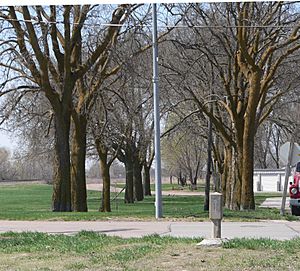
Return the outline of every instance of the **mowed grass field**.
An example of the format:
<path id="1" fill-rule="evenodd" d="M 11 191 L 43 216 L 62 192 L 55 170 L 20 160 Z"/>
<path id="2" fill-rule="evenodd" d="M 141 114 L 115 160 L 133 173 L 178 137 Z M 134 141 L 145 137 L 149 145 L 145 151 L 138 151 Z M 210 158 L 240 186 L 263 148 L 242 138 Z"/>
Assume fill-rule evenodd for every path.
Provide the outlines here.
<path id="1" fill-rule="evenodd" d="M 101 203 L 101 193 L 97 191 L 88 191 L 88 204 L 89 212 L 85 213 L 74 212 L 68 213 L 51 212 L 51 206 L 52 186 L 44 184 L 20 184 L 16 185 L 0 185 L 0 219 L 13 220 L 102 220 L 111 219 L 150 220 L 154 219 L 155 210 L 154 203 L 155 199 L 154 196 L 146 197 L 143 201 L 132 204 L 124 204 L 124 194 L 120 194 L 118 198 L 114 199 L 115 194 L 112 193 L 112 213 L 102 213 L 98 211 Z M 175 196 L 171 195 L 169 196 L 163 196 L 163 211 L 164 219 L 181 220 L 190 220 L 201 221 L 208 220 L 208 212 L 203 211 L 204 196 Z M 257 207 L 255 211 L 238 211 L 224 210 L 224 220 L 239 221 L 253 221 L 263 219 L 285 219 L 292 220 L 297 218 L 290 215 L 281 216 L 278 209 L 271 209 L 259 208 L 259 205 L 264 201 L 266 197 L 279 196 L 279 193 L 267 194 L 257 194 L 256 199 Z"/>
<path id="2" fill-rule="evenodd" d="M 128 271 L 167 270 L 211 271 L 216 270 L 221 271 L 264 270 L 300 270 L 300 262 L 297 255 L 299 248 L 300 238 L 289 241 L 275 241 L 264 239 L 257 240 L 235 239 L 218 248 L 204 248 L 195 246 L 201 239 L 191 239 L 151 236 L 140 238 L 123 239 L 116 237 L 110 237 L 90 232 L 81 232 L 73 236 L 57 235 L 50 235 L 39 233 L 12 233 L 0 234 L 0 270 L 45 270 L 55 270 L 59 271 L 68 270 L 109 270 L 113 271 L 120 270 Z"/>
<path id="3" fill-rule="evenodd" d="M 27 270 L 54 271 L 72 270 L 135 271 L 170 270 L 209 271 L 218 270 L 222 271 L 259 270 L 300 270 L 300 262 L 297 255 L 299 250 L 300 239 L 285 241 L 242 239 L 231 240 L 219 248 L 206 248 L 197 246 L 201 239 L 162 237 L 156 235 L 139 238 L 124 239 L 119 237 L 112 237 L 92 232 L 81 232 L 71 236 L 39 233 L 15 233 L 9 232 L 0 234 L 0 271 L 13 270 Z M 0 185 L 0 219 L 23 220 L 102 220 L 111 219 L 126 220 L 154 220 L 154 196 L 146 197 L 144 201 L 131 204 L 124 204 L 123 194 L 117 199 L 112 201 L 112 213 L 102 213 L 98 211 L 101 200 L 101 193 L 96 191 L 88 191 L 88 198 L 89 213 L 57 213 L 51 211 L 51 204 L 52 186 L 44 184 L 23 184 L 21 185 Z M 203 196 L 163 196 L 164 219 L 181 220 L 194 220 L 199 221 L 208 220 L 208 213 L 203 211 Z M 289 219 L 296 218 L 288 215 L 284 217 L 279 215 L 279 210 L 259 208 L 255 211 L 243 212 L 224 210 L 224 220 L 254 221 L 261 219 Z M 278 196 L 277 194 L 256 194 L 256 201 L 258 206 L 267 197 Z"/>

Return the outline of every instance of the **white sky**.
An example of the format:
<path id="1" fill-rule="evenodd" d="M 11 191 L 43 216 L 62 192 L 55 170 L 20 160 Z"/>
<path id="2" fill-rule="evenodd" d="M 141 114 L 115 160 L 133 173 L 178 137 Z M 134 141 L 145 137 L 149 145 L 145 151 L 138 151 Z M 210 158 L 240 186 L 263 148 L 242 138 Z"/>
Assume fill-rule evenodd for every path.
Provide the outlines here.
<path id="1" fill-rule="evenodd" d="M 138 0 L 101 0 L 103 1 L 97 0 L 64 0 L 62 1 L 54 0 L 1 0 L 0 6 L 15 5 L 33 5 L 40 4 L 44 5 L 55 4 L 109 4 L 132 3 L 174 3 L 205 2 L 225 2 L 224 0 L 192 0 L 194 1 L 186 0 L 176 0 L 178 1 L 170 0 L 166 0 L 162 1 L 156 0 L 142 0 L 144 1 Z M 12 150 L 14 145 L 12 140 L 11 135 L 0 129 L 0 147 L 6 147 Z M 231 2 L 235 2 L 235 0 L 227 0 L 226 2 Z M 245 2 L 250 0 L 244 1 Z M 290 1 L 292 0 L 287 0 Z"/>
<path id="2" fill-rule="evenodd" d="M 6 148 L 11 150 L 12 151 L 14 147 L 13 141 L 11 137 L 11 135 L 10 135 L 4 131 L 2 130 L 0 130 L 0 147 L 6 147 Z"/>

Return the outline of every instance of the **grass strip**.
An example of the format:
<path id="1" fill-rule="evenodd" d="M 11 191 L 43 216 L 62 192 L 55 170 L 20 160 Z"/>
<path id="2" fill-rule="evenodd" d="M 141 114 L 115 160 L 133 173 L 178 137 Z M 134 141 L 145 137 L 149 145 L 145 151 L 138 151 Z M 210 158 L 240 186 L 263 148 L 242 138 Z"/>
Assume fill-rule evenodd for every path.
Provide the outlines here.
<path id="1" fill-rule="evenodd" d="M 0 187 L 0 219 L 11 220 L 56 220 L 73 221 L 84 220 L 91 221 L 98 220 L 119 219 L 142 220 L 154 220 L 155 208 L 154 204 L 155 200 L 154 196 L 145 197 L 143 201 L 137 202 L 133 204 L 124 204 L 124 194 L 122 194 L 115 200 L 111 202 L 112 213 L 102 213 L 98 211 L 101 203 L 101 193 L 98 191 L 88 191 L 88 204 L 89 212 L 60 213 L 51 211 L 51 202 L 52 186 L 43 184 L 27 184 L 25 185 L 9 185 Z M 204 196 L 180 196 L 168 195 L 163 197 L 163 214 L 165 219 L 199 221 L 208 221 L 208 212 L 203 210 Z M 268 197 L 278 196 L 278 193 L 260 193 L 256 195 L 257 210 L 253 211 L 235 211 L 224 209 L 224 219 L 227 221 L 257 221 L 263 219 L 282 220 L 280 219 L 293 220 L 298 220 L 297 217 L 289 215 L 281 216 L 278 209 L 259 208 L 259 204 L 263 202 Z M 114 193 L 111 194 L 113 199 Z"/>
<path id="2" fill-rule="evenodd" d="M 41 233 L 11 233 L 0 234 L 0 270 L 49 270 L 57 271 L 68 270 L 120 270 L 129 271 L 138 270 L 142 271 L 167 270 L 212 271 L 212 270 L 231 271 L 249 270 L 253 271 L 266 270 L 299 270 L 300 265 L 297 256 L 300 238 L 287 241 L 280 241 L 265 239 L 234 239 L 225 244 L 222 248 L 204 248 L 195 246 L 201 239 L 178 238 L 153 235 L 140 238 L 133 238 L 125 239 L 117 237 L 112 237 L 91 232 L 84 231 L 72 236 L 62 235 L 52 235 Z"/>

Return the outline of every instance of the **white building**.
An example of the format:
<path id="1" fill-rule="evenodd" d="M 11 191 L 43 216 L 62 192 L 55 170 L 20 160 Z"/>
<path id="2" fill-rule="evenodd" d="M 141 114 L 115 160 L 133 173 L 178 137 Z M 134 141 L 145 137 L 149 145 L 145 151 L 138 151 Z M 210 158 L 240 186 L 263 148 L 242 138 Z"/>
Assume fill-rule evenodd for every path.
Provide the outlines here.
<path id="1" fill-rule="evenodd" d="M 284 185 L 285 173 L 285 169 L 255 169 L 254 171 L 254 175 L 253 179 L 254 183 L 254 192 L 262 191 L 265 192 L 278 192 L 283 190 Z M 292 174 L 289 178 L 289 182 L 294 180 Z"/>

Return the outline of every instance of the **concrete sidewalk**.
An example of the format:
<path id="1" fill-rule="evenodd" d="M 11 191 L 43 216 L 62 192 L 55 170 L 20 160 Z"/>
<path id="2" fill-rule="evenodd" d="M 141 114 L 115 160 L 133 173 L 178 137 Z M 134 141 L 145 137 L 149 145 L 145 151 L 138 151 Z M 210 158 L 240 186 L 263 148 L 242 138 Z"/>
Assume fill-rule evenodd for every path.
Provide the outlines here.
<path id="1" fill-rule="evenodd" d="M 160 221 L 145 221 L 141 222 L 133 221 L 78 221 L 74 222 L 56 221 L 12 221 L 2 220 L 0 223 L 0 233 L 9 231 L 20 232 L 26 231 L 52 233 L 73 234 L 83 230 L 88 231 L 93 231 L 113 236 L 118 236 L 126 238 L 133 237 L 140 237 L 155 234 L 163 236 L 186 237 L 196 237 L 211 238 L 211 222 L 182 222 Z M 225 238 L 268 238 L 281 240 L 285 240 L 300 237 L 300 222 L 276 221 L 264 221 L 260 222 L 222 222 L 222 237 Z"/>
<path id="2" fill-rule="evenodd" d="M 266 199 L 260 206 L 260 207 L 269 208 L 274 208 L 281 209 L 282 199 L 282 197 L 274 197 L 270 198 L 266 198 Z M 290 197 L 287 197 L 286 200 L 285 205 L 285 209 L 289 211 L 290 211 L 289 202 Z"/>

